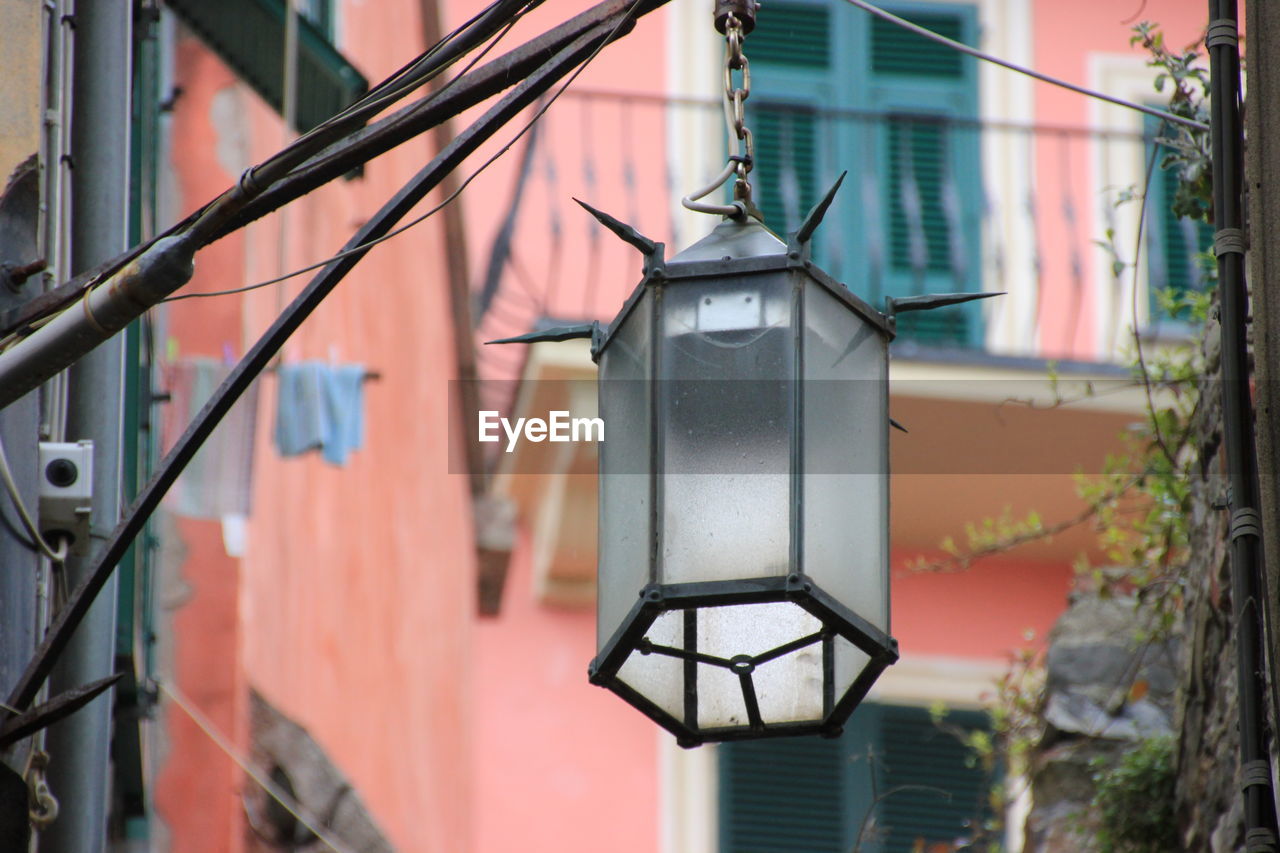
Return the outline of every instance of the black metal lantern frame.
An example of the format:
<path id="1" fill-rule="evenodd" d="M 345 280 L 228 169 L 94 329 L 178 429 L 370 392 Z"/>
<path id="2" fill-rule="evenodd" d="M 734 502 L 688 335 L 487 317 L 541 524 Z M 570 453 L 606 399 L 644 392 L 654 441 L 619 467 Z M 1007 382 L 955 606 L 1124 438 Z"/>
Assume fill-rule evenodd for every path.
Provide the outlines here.
<path id="1" fill-rule="evenodd" d="M 781 432 L 788 445 L 789 506 L 787 567 L 768 567 L 771 577 L 744 566 L 745 578 L 673 583 L 663 548 L 668 431 L 661 425 L 672 417 L 673 380 L 662 364 L 663 346 L 649 346 L 646 390 L 651 421 L 646 425 L 649 445 L 647 583 L 588 669 L 592 683 L 609 688 L 677 736 L 680 745 L 693 746 L 704 742 L 816 733 L 834 736 L 885 668 L 898 659 L 897 643 L 886 631 L 857 613 L 805 571 L 804 536 L 805 384 L 802 380 L 805 291 L 816 287 L 856 318 L 882 352 L 893 335 L 893 323 L 829 276 L 810 260 L 810 238 L 835 193 L 838 183 L 784 248 L 775 238 L 752 234 L 753 228 L 767 234 L 754 220 L 726 221 L 724 226 L 733 236 L 695 252 L 693 260 L 663 259 L 663 245 L 648 241 L 610 217 L 591 211 L 645 254 L 644 277 L 615 320 L 594 340 L 593 355 L 601 368 L 601 413 L 610 424 L 610 370 L 607 362 L 611 346 L 629 322 L 661 326 L 665 301 L 680 290 L 693 289 L 701 295 L 727 280 L 746 293 L 777 287 L 794 307 L 783 346 L 793 349 L 786 379 L 793 389 L 784 404 L 788 421 Z M 715 609 L 784 604 L 808 614 L 814 630 L 796 632 L 761 649 L 757 640 L 750 653 L 720 654 L 699 646 L 699 620 L 709 618 Z M 820 697 L 800 719 L 770 719 L 762 712 L 758 677 L 770 664 L 805 654 L 821 674 Z M 637 655 L 667 657 L 679 686 L 678 706 L 657 701 L 625 678 L 624 666 Z M 709 677 L 726 691 L 725 676 L 736 681 L 746 719 L 730 717 L 731 724 L 705 725 L 699 707 Z M 850 683 L 838 683 L 836 662 L 840 649 L 858 649 L 862 665 Z M 887 542 L 884 555 L 870 570 L 882 573 L 883 623 L 887 629 Z M 608 593 L 601 592 L 601 632 L 610 628 Z M 887 476 L 887 434 L 878 437 L 881 473 Z M 679 631 L 654 632 L 659 619 L 679 623 Z M 755 608 L 771 622 L 784 612 L 776 608 Z M 602 523 L 608 527 L 607 513 L 616 510 L 602 494 Z M 678 642 L 663 642 L 652 634 L 678 635 Z M 884 382 L 876 382 L 876 392 L 884 396 Z M 602 459 L 602 478 L 611 475 Z M 887 402 L 882 431 L 887 433 Z M 746 249 L 745 258 L 729 254 Z"/>

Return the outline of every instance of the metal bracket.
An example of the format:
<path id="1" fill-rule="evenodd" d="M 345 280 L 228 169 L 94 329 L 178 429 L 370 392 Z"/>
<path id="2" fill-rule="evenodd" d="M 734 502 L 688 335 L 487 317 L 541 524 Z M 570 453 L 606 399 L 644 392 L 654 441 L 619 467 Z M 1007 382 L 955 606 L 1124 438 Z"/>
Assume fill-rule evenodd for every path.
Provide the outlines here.
<path id="1" fill-rule="evenodd" d="M 1254 786 L 1271 786 L 1271 775 L 1269 762 L 1265 760 L 1254 760 L 1245 763 L 1241 768 L 1240 785 L 1242 791 Z"/>
<path id="2" fill-rule="evenodd" d="M 1205 43 L 1207 48 L 1224 45 L 1234 47 L 1238 44 L 1238 29 L 1236 21 L 1228 19 L 1214 19 L 1207 28 Z"/>
<path id="3" fill-rule="evenodd" d="M 1245 846 L 1246 853 L 1276 853 L 1276 840 L 1274 834 L 1267 828 L 1256 828 L 1246 831 Z"/>
<path id="4" fill-rule="evenodd" d="M 1233 542 L 1237 539 L 1244 536 L 1253 536 L 1261 539 L 1261 522 L 1260 515 L 1256 509 L 1250 508 L 1241 508 L 1233 511 L 1231 517 L 1230 538 Z"/>
<path id="5" fill-rule="evenodd" d="M 1246 248 L 1245 236 L 1243 230 L 1238 228 L 1221 228 L 1216 231 L 1214 237 L 1214 253 L 1217 257 L 1231 253 L 1244 255 Z"/>

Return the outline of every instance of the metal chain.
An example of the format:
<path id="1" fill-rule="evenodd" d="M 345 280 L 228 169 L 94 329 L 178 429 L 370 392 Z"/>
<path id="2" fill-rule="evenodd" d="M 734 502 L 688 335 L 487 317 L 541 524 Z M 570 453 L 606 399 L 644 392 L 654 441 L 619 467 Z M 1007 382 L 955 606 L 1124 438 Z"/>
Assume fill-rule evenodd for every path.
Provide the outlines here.
<path id="1" fill-rule="evenodd" d="M 737 179 L 735 184 L 734 197 L 750 205 L 751 189 L 747 177 L 754 164 L 754 148 L 752 132 L 745 124 L 744 103 L 750 95 L 750 66 L 743 49 L 745 36 L 741 22 L 731 12 L 727 17 L 725 33 L 726 42 L 724 56 L 724 106 L 730 134 L 738 141 L 736 157 L 731 156 L 731 161 L 736 161 L 735 171 Z M 735 71 L 741 72 L 741 85 L 737 85 L 733 75 Z"/>
<path id="2" fill-rule="evenodd" d="M 729 11 L 724 20 L 725 47 L 723 69 L 723 108 L 729 135 L 733 141 L 734 153 L 730 154 L 726 167 L 710 184 L 682 199 L 683 206 L 694 211 L 737 217 L 751 216 L 761 218 L 752 198 L 752 189 L 748 176 L 754 165 L 754 144 L 752 131 L 746 126 L 744 104 L 750 94 L 750 66 L 744 51 L 745 28 L 737 16 Z M 716 204 L 698 201 L 723 186 L 731 178 L 735 178 L 733 203 L 729 205 Z"/>

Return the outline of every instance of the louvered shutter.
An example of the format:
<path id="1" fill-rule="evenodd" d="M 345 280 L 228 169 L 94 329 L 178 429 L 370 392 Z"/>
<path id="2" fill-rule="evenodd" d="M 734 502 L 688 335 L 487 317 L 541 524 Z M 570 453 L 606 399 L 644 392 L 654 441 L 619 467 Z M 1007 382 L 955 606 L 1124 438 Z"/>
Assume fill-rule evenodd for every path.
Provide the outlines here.
<path id="1" fill-rule="evenodd" d="M 824 188 L 818 186 L 823 153 L 819 149 L 819 121 L 812 110 L 821 104 L 821 93 L 828 88 L 832 72 L 831 10 L 823 6 L 798 3 L 770 3 L 767 11 L 761 13 L 757 27 L 747 39 L 746 52 L 753 69 L 753 101 L 748 102 L 748 125 L 753 130 L 757 164 L 753 177 L 755 197 L 769 227 L 783 237 L 796 228 Z"/>
<path id="2" fill-rule="evenodd" d="M 947 729 L 977 730 L 987 728 L 985 714 L 956 711 L 946 714 L 945 729 L 934 723 L 927 709 L 911 707 L 886 707 L 881 719 L 880 734 L 884 757 L 881 792 L 895 791 L 882 800 L 878 821 L 885 834 L 883 853 L 908 853 L 920 849 L 929 850 L 942 843 L 960 846 L 974 837 L 975 831 L 989 815 L 989 778 L 976 764 L 970 749 Z"/>
<path id="3" fill-rule="evenodd" d="M 942 119 L 977 119 L 976 71 L 970 58 L 833 0 L 787 0 L 765 4 L 745 47 L 753 72 L 747 120 L 755 135 L 757 162 L 753 178 L 758 203 L 770 228 L 785 238 L 842 170 L 851 172 L 840 197 L 813 247 L 817 261 L 876 305 L 884 296 L 980 289 L 981 179 L 977 128 Z M 963 307 L 905 314 L 898 321 L 899 338 L 944 345 L 980 346 L 980 307 Z M 971 43 L 976 40 L 976 17 L 971 6 L 898 2 L 891 10 L 954 39 Z M 913 180 L 918 192 L 908 200 L 903 191 Z"/>
<path id="4" fill-rule="evenodd" d="M 867 34 L 870 85 L 868 89 L 872 108 L 886 114 L 876 155 L 882 182 L 885 239 L 890 251 L 885 292 L 896 295 L 980 290 L 980 219 L 982 210 L 978 130 L 971 122 L 977 117 L 976 74 L 971 58 L 878 18 L 871 21 Z M 904 315 L 898 321 L 899 337 L 930 344 L 977 346 L 981 343 L 979 308 L 971 305 Z M 912 21 L 957 41 L 972 43 L 977 29 L 972 8 L 907 6 L 895 11 Z"/>
<path id="5" fill-rule="evenodd" d="M 941 843 L 953 844 L 973 838 L 975 827 L 991 815 L 987 806 L 990 780 L 973 762 L 969 749 L 951 732 L 986 728 L 985 714 L 955 710 L 947 714 L 944 728 L 935 724 L 925 708 L 866 703 L 857 709 L 839 740 L 805 738 L 722 744 L 720 748 L 720 853 L 847 853 L 852 850 L 868 812 L 879 795 L 876 814 L 863 833 L 860 853 L 911 853 Z"/>
<path id="6" fill-rule="evenodd" d="M 733 743 L 720 745 L 720 853 L 844 853 L 852 847 L 845 804 L 845 759 L 842 741 L 816 738 L 802 738 Z"/>
<path id="7" fill-rule="evenodd" d="M 168 6 L 276 111 L 282 110 L 283 100 L 283 70 L 281 59 L 284 44 L 285 8 L 283 0 L 168 0 Z M 298 79 L 296 129 L 305 132 L 350 104 L 368 89 L 367 79 L 330 44 L 327 34 L 307 17 L 300 15 L 298 23 Z M 316 15 L 327 14 L 327 0 L 315 0 Z"/>
<path id="8" fill-rule="evenodd" d="M 1157 145 L 1155 169 L 1148 192 L 1146 221 L 1147 237 L 1147 266 L 1152 316 L 1167 318 L 1156 299 L 1156 292 L 1167 289 L 1175 298 L 1205 287 L 1204 274 L 1195 255 L 1208 251 L 1213 243 L 1213 228 L 1208 222 L 1175 215 L 1173 205 L 1180 180 L 1176 167 L 1163 165 L 1167 148 L 1157 142 L 1159 120 L 1148 116 L 1144 125 L 1149 154 L 1151 145 Z M 1178 312 L 1172 319 L 1186 321 L 1186 310 Z"/>

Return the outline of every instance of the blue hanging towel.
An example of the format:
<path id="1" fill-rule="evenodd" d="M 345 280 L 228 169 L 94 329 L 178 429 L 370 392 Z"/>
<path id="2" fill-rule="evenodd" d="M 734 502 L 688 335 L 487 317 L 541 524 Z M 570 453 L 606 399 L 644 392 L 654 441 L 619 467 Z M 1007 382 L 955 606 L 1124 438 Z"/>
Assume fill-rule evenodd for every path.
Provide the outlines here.
<path id="1" fill-rule="evenodd" d="M 324 445 L 326 431 L 326 412 L 323 374 L 327 367 L 322 362 L 305 362 L 300 364 L 280 365 L 277 371 L 277 399 L 275 433 L 276 446 L 282 456 L 294 456 Z"/>
<path id="2" fill-rule="evenodd" d="M 324 385 L 326 417 L 326 429 L 322 450 L 325 461 L 342 466 L 351 452 L 362 448 L 364 438 L 363 391 L 366 371 L 362 365 L 347 364 L 327 368 L 324 375 Z"/>

